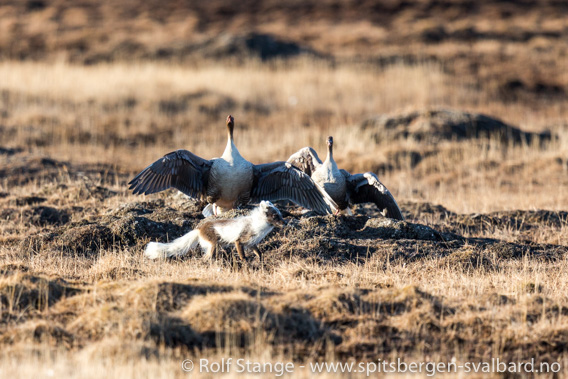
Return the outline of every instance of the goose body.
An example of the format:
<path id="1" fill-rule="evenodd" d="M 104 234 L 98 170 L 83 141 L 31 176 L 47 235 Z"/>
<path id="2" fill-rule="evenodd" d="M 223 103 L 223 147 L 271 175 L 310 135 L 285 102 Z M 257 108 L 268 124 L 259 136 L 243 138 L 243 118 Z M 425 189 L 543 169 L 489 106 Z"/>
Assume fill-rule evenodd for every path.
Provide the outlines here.
<path id="1" fill-rule="evenodd" d="M 277 162 L 255 165 L 243 158 L 235 145 L 233 138 L 234 119 L 230 114 L 227 118 L 228 140 L 223 155 L 219 158 L 206 160 L 186 150 L 177 150 L 164 156 L 144 169 L 129 182 L 129 188 L 136 194 L 150 194 L 174 187 L 190 197 L 206 200 L 209 204 L 203 212 L 206 216 L 246 205 L 251 200 L 258 202 L 262 200 L 290 200 L 302 206 L 313 210 L 320 214 L 331 213 L 336 210 L 336 205 L 330 196 L 306 174 L 287 162 Z"/>
<path id="2" fill-rule="evenodd" d="M 349 210 L 349 206 L 353 204 L 371 202 L 376 204 L 384 215 L 394 219 L 403 220 L 404 218 L 400 209 L 396 201 L 388 189 L 382 184 L 374 173 L 370 172 L 359 174 L 351 174 L 345 170 L 339 169 L 333 157 L 333 138 L 328 136 L 327 145 L 328 147 L 326 159 L 322 162 L 313 148 L 307 147 L 301 149 L 290 157 L 287 162 L 297 167 L 307 174 L 311 176 L 315 183 L 324 188 L 327 193 L 336 203 L 340 210 Z"/>
<path id="3" fill-rule="evenodd" d="M 343 205 L 347 190 L 347 186 L 346 177 L 342 174 L 333 158 L 332 154 L 328 154 L 324 162 L 319 165 L 311 175 L 312 179 L 319 185 L 334 199 L 338 199 Z M 342 208 L 345 209 L 346 205 Z"/>
<path id="4" fill-rule="evenodd" d="M 209 176 L 209 180 L 213 188 L 211 192 L 218 192 L 218 198 L 212 202 L 222 209 L 230 209 L 239 207 L 241 205 L 248 203 L 251 196 L 247 197 L 251 191 L 254 176 L 253 171 L 253 164 L 249 162 L 241 156 L 230 137 L 222 157 L 212 160 Z"/>

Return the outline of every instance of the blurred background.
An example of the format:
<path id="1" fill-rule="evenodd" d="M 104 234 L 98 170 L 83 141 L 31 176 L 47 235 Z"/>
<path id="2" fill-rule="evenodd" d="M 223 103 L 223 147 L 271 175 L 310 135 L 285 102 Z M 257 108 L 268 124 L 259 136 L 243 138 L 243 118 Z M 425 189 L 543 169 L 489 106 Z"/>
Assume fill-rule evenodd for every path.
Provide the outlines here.
<path id="1" fill-rule="evenodd" d="M 244 156 L 255 162 L 282 160 L 308 144 L 324 156 L 326 135 L 335 135 L 337 162 L 350 171 L 376 171 L 398 198 L 442 203 L 459 212 L 538 207 L 559 209 L 568 203 L 566 190 L 568 110 L 568 4 L 564 1 L 476 1 L 472 0 L 362 1 L 325 0 L 321 1 L 187 1 L 31 0 L 0 3 L 0 144 L 6 164 L 4 190 L 51 171 L 40 163 L 35 174 L 25 175 L 32 163 L 21 164 L 30 153 L 51 158 L 58 164 L 108 164 L 112 172 L 124 172 L 125 178 L 174 148 L 185 148 L 207 159 L 222 154 L 225 138 L 224 119 L 228 113 L 235 115 L 237 144 Z"/>

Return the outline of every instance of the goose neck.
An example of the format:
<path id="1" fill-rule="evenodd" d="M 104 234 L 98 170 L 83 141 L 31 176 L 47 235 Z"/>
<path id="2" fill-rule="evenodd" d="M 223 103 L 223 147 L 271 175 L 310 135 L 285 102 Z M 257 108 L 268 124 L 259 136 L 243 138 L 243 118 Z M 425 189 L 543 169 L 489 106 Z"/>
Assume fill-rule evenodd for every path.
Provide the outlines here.
<path id="1" fill-rule="evenodd" d="M 232 138 L 229 138 L 227 142 L 227 144 L 225 150 L 223 154 L 223 157 L 227 159 L 234 158 L 237 154 L 238 156 L 238 151 L 236 147 Z"/>
<path id="2" fill-rule="evenodd" d="M 327 152 L 326 161 L 331 162 L 329 161 L 333 162 L 333 148 L 332 146 L 328 146 Z"/>

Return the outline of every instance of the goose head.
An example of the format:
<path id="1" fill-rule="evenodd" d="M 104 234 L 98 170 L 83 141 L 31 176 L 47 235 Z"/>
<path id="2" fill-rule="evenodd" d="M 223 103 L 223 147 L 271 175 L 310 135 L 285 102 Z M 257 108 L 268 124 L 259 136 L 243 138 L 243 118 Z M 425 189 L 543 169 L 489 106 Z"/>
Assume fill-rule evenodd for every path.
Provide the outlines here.
<path id="1" fill-rule="evenodd" d="M 332 159 L 333 155 L 333 137 L 331 136 L 330 135 L 327 139 L 326 143 L 328 148 L 327 159 Z"/>
<path id="2" fill-rule="evenodd" d="M 234 119 L 232 115 L 228 115 L 226 121 L 228 132 L 228 136 L 230 141 L 234 140 L 233 139 L 234 121 Z"/>

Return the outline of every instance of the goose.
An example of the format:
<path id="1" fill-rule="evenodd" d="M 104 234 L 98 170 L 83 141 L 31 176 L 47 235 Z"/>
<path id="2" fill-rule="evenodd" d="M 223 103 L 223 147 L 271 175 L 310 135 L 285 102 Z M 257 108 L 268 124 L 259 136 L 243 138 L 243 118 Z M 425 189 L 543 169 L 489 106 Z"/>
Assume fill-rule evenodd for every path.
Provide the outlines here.
<path id="1" fill-rule="evenodd" d="M 345 170 L 339 169 L 333 157 L 333 137 L 329 136 L 327 140 L 327 156 L 323 163 L 313 148 L 309 147 L 303 147 L 286 161 L 311 176 L 315 183 L 324 188 L 338 206 L 339 210 L 346 210 L 350 214 L 349 204 L 367 203 L 368 202 L 375 203 L 385 216 L 399 220 L 405 220 L 396 201 L 388 189 L 382 184 L 374 173 L 370 172 L 355 174 L 351 174 Z"/>
<path id="2" fill-rule="evenodd" d="M 203 211 L 204 217 L 215 215 L 234 208 L 240 208 L 251 201 L 258 202 L 262 200 L 290 200 L 303 207 L 311 209 L 320 215 L 335 212 L 337 207 L 332 198 L 305 173 L 287 162 L 282 161 L 256 165 L 243 158 L 237 149 L 233 139 L 234 119 L 230 114 L 226 121 L 228 133 L 227 144 L 222 157 L 206 160 L 184 149 L 180 149 L 165 155 L 144 169 L 129 182 L 129 188 L 135 194 L 150 194 L 162 191 L 173 187 L 192 198 L 205 199 L 208 204 Z"/>

